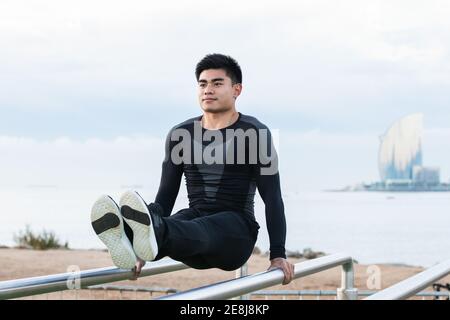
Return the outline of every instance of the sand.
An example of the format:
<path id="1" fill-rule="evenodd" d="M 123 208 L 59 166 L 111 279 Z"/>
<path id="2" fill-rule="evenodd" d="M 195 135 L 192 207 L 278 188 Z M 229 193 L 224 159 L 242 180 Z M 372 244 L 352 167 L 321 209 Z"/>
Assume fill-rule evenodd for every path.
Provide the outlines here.
<path id="1" fill-rule="evenodd" d="M 108 253 L 100 250 L 57 250 L 39 251 L 22 249 L 2 248 L 0 252 L 0 281 L 68 272 L 68 266 L 77 265 L 82 270 L 112 266 L 112 262 Z M 115 285 L 140 286 L 154 288 L 158 287 L 184 290 L 234 278 L 236 274 L 233 270 L 229 272 L 216 269 L 200 270 L 188 269 L 160 275 L 140 278 L 135 281 L 123 281 L 111 283 Z M 340 287 L 341 267 L 336 267 L 316 274 L 295 280 L 286 286 L 278 285 L 264 290 L 335 290 Z M 159 294 L 135 293 L 104 292 L 88 290 L 83 290 L 75 295 L 70 291 L 36 296 L 32 299 L 121 299 L 148 299 Z M 380 269 L 380 280 L 381 288 L 385 288 L 422 271 L 421 267 L 380 264 L 374 267 Z M 373 289 L 368 286 L 369 272 L 374 266 L 360 264 L 355 264 L 355 286 L 359 291 Z M 250 274 L 266 270 L 269 265 L 268 257 L 255 254 L 248 261 L 248 270 Z M 439 280 L 439 283 L 450 283 L 450 276 Z M 293 264 L 303 260 L 292 258 L 288 258 Z M 267 297 L 271 299 L 280 299 L 283 297 Z M 369 286 L 374 284 L 373 280 L 369 282 Z"/>

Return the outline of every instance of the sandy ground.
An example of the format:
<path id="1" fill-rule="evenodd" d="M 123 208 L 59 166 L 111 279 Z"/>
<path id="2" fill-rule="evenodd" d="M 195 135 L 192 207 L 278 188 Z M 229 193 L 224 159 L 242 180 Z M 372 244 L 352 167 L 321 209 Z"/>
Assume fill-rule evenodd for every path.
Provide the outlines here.
<path id="1" fill-rule="evenodd" d="M 40 251 L 4 248 L 0 250 L 0 281 L 68 272 L 68 266 L 77 265 L 82 270 L 112 266 L 112 262 L 108 253 L 104 251 L 84 250 L 56 250 Z M 189 269 L 160 275 L 140 278 L 136 281 L 124 281 L 112 283 L 118 285 L 170 288 L 184 290 L 234 278 L 236 274 L 234 271 L 228 272 L 217 269 L 200 270 Z M 391 265 L 379 265 L 373 266 L 355 264 L 355 285 L 358 290 L 369 290 L 367 282 L 374 284 L 369 278 L 373 273 L 369 272 L 374 268 L 379 268 L 382 289 L 424 270 L 418 267 Z M 285 286 L 279 285 L 264 290 L 335 290 L 340 287 L 341 271 L 340 266 L 313 275 L 298 279 Z M 78 293 L 68 291 L 37 296 L 32 299 L 146 299 L 157 296 L 159 294 L 139 293 L 122 293 L 110 291 L 106 292 L 102 291 L 83 290 Z M 254 254 L 248 261 L 248 270 L 250 274 L 266 270 L 269 265 L 268 257 Z M 439 280 L 439 283 L 450 283 L 450 276 Z M 300 262 L 300 259 L 288 258 L 292 263 Z M 280 299 L 283 297 L 268 297 L 272 299 Z M 315 299 L 318 297 L 309 297 Z"/>

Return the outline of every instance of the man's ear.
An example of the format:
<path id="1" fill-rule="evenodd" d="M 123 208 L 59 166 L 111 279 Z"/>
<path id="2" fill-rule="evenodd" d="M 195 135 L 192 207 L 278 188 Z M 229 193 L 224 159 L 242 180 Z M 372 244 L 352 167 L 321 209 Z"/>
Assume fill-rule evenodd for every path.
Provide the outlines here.
<path id="1" fill-rule="evenodd" d="M 234 85 L 234 95 L 233 95 L 235 99 L 241 94 L 242 90 L 242 84 L 238 83 Z"/>

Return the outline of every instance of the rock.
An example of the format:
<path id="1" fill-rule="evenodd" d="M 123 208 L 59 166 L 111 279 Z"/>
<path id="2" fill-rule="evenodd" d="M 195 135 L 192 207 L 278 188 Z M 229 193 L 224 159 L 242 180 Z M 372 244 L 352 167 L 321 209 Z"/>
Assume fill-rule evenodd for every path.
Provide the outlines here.
<path id="1" fill-rule="evenodd" d="M 286 256 L 287 258 L 291 258 L 302 259 L 302 258 L 307 259 L 314 259 L 325 255 L 325 253 L 323 252 L 318 251 L 314 251 L 310 248 L 307 248 L 303 249 L 303 253 L 297 250 L 295 251 L 286 250 Z M 270 251 L 265 251 L 267 252 L 262 253 L 258 247 L 255 247 L 253 251 L 254 254 L 260 254 L 265 257 L 270 255 Z"/>
<path id="2" fill-rule="evenodd" d="M 286 250 L 286 255 L 287 257 L 296 258 L 298 259 L 303 258 L 303 254 L 298 251 L 299 250 L 295 251 L 292 251 Z"/>
<path id="3" fill-rule="evenodd" d="M 306 248 L 303 250 L 303 254 L 304 258 L 309 259 L 314 259 L 325 255 L 325 253 L 321 252 L 318 251 L 318 252 L 313 251 L 311 248 Z"/>

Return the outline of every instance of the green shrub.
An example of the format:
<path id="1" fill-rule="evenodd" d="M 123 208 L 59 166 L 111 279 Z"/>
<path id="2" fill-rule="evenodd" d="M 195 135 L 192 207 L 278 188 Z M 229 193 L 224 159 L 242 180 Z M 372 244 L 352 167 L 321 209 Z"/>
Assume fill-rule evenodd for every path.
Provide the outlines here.
<path id="1" fill-rule="evenodd" d="M 63 245 L 60 244 L 59 240 L 53 232 L 44 230 L 39 234 L 35 234 L 27 224 L 25 231 L 19 231 L 19 233 L 14 235 L 14 240 L 17 245 L 21 248 L 25 248 L 38 250 L 57 249 L 61 248 L 68 249 L 68 241 Z"/>

